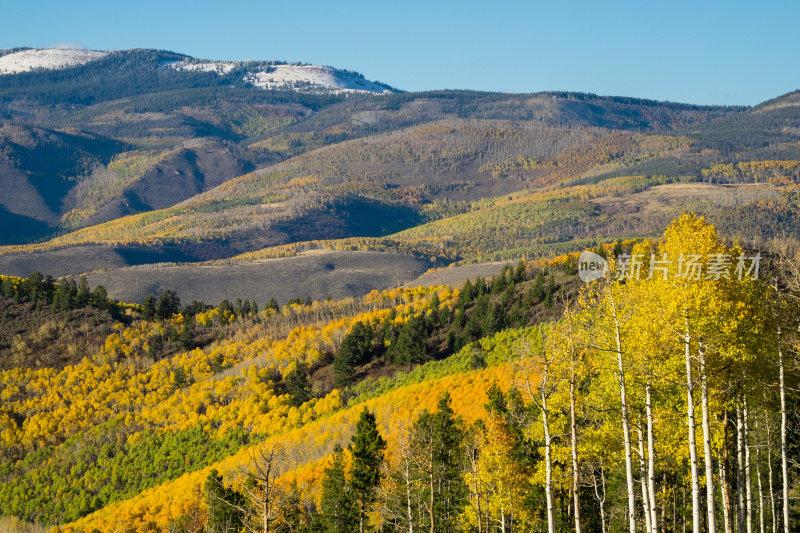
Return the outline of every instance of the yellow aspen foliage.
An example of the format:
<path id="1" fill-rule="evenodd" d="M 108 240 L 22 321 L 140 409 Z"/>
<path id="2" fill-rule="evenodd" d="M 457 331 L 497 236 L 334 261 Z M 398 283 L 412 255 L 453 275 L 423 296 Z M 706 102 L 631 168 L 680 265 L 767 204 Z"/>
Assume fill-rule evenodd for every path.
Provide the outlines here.
<path id="1" fill-rule="evenodd" d="M 489 415 L 485 421 L 485 431 L 480 444 L 480 453 L 475 474 L 468 472 L 465 478 L 468 487 L 478 487 L 478 497 L 484 501 L 483 515 L 491 517 L 491 522 L 501 529 L 508 529 L 512 523 L 517 528 L 523 527 L 531 518 L 525 509 L 523 502 L 530 490 L 530 473 L 527 468 L 514 460 L 514 450 L 516 442 L 505 422 L 499 415 Z M 476 507 L 468 506 L 463 516 L 464 524 L 473 527 L 477 527 L 479 518 L 476 512 Z"/>

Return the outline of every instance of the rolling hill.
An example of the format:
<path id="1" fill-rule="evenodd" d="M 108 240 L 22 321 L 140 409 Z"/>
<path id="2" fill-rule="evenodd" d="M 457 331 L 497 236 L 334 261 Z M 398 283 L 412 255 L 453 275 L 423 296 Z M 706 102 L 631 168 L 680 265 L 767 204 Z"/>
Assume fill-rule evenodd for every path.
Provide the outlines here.
<path id="1" fill-rule="evenodd" d="M 132 50 L 93 54 L 28 49 L 7 51 L 0 59 L 50 58 L 50 67 L 0 75 L 1 178 L 0 211 L 4 226 L 0 271 L 25 276 L 37 270 L 56 276 L 152 264 L 138 284 L 164 287 L 178 277 L 159 273 L 161 263 L 198 263 L 231 259 L 237 266 L 258 258 L 281 257 L 310 249 L 391 252 L 387 264 L 404 254 L 436 265 L 546 256 L 622 238 L 653 235 L 683 209 L 705 213 L 725 232 L 753 242 L 796 239 L 797 134 L 800 124 L 794 92 L 752 108 L 709 107 L 572 93 L 496 94 L 461 91 L 402 93 L 342 70 L 270 61 L 237 62 L 199 59 L 164 51 Z M 380 90 L 380 95 L 353 89 L 355 85 Z M 303 293 L 301 284 L 285 292 Z"/>

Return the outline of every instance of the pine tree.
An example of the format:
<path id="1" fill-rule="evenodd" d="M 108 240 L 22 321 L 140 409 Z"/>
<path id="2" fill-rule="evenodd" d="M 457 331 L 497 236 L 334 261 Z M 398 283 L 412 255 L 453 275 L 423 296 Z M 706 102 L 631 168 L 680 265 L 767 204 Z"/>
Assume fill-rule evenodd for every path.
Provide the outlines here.
<path id="1" fill-rule="evenodd" d="M 371 503 L 375 500 L 376 492 L 381 480 L 381 470 L 384 460 L 384 451 L 386 447 L 386 442 L 380 434 L 377 427 L 375 416 L 364 408 L 356 425 L 356 432 L 351 439 L 350 449 L 353 460 L 351 470 L 351 483 L 354 499 L 358 506 L 359 532 L 363 533 L 366 529 L 366 513 Z"/>
<path id="2" fill-rule="evenodd" d="M 321 485 L 320 518 L 325 531 L 332 533 L 351 533 L 358 526 L 358 511 L 353 498 L 352 490 L 346 479 L 345 472 L 345 451 L 337 444 L 335 448 L 331 465 L 325 470 Z"/>
<path id="3" fill-rule="evenodd" d="M 184 317 L 178 337 L 179 344 L 183 349 L 188 350 L 194 347 L 194 342 L 193 335 L 195 324 L 195 319 L 193 315 L 188 315 Z"/>
<path id="4" fill-rule="evenodd" d="M 397 341 L 393 349 L 393 361 L 397 364 L 408 364 L 413 367 L 414 364 L 424 362 L 426 357 L 427 337 L 427 330 L 424 318 L 420 317 L 412 317 L 406 323 L 400 331 Z"/>
<path id="5" fill-rule="evenodd" d="M 155 304 L 155 314 L 158 318 L 167 319 L 180 310 L 180 299 L 175 291 L 167 290 L 161 294 Z"/>
<path id="6" fill-rule="evenodd" d="M 306 373 L 302 366 L 297 366 L 286 375 L 285 379 L 287 392 L 290 394 L 291 398 L 289 402 L 292 406 L 298 407 L 307 401 L 311 399 L 311 392 Z"/>
<path id="7" fill-rule="evenodd" d="M 78 288 L 75 300 L 76 305 L 78 308 L 82 308 L 88 305 L 89 302 L 90 292 L 86 276 L 80 276 L 79 281 Z"/>
<path id="8" fill-rule="evenodd" d="M 370 327 L 359 321 L 353 327 L 345 336 L 343 339 L 333 363 L 336 381 L 336 385 L 343 386 L 349 385 L 353 380 L 355 367 L 369 361 L 372 353 L 372 343 L 373 333 Z"/>
<path id="9" fill-rule="evenodd" d="M 242 495 L 233 489 L 224 486 L 222 477 L 215 468 L 210 473 L 204 485 L 205 502 L 208 510 L 206 528 L 206 533 L 232 533 L 239 532 L 244 526 L 241 512 L 236 508 L 244 505 L 244 499 Z"/>
<path id="10" fill-rule="evenodd" d="M 468 490 L 463 477 L 465 470 L 463 448 L 465 431 L 460 417 L 456 417 L 450 405 L 450 396 L 446 393 L 439 401 L 436 412 L 431 413 L 425 410 L 415 421 L 410 434 L 410 444 L 415 481 L 413 485 L 419 490 L 416 500 L 422 503 L 422 513 L 427 516 L 427 524 L 422 524 L 434 532 L 455 531 L 460 513 L 467 501 Z"/>
<path id="11" fill-rule="evenodd" d="M 514 283 L 517 284 L 524 282 L 526 277 L 526 266 L 524 261 L 520 260 L 514 272 L 513 279 Z"/>
<path id="12" fill-rule="evenodd" d="M 142 317 L 147 320 L 149 320 L 155 317 L 155 300 L 154 295 L 150 294 L 145 297 L 143 302 L 142 313 Z"/>

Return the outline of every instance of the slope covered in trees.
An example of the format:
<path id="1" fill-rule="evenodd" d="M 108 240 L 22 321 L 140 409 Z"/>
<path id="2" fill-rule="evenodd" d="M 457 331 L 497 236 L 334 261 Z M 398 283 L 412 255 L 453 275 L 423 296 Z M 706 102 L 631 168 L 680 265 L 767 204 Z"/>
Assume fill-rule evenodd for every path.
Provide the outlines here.
<path id="1" fill-rule="evenodd" d="M 672 160 L 679 137 L 646 140 L 647 134 L 662 134 L 742 112 L 739 108 L 708 107 L 569 93 L 512 95 L 459 91 L 350 96 L 267 90 L 247 86 L 240 80 L 244 64 L 223 75 L 199 70 L 177 70 L 163 65 L 188 58 L 166 51 L 133 50 L 110 53 L 93 62 L 64 69 L 7 75 L 0 78 L 0 174 L 7 185 L 0 196 L 2 219 L 8 222 L 3 244 L 27 244 L 90 226 L 92 230 L 49 243 L 101 242 L 105 252 L 114 253 L 107 244 L 136 241 L 138 262 L 217 259 L 289 242 L 385 234 L 470 209 L 470 202 L 579 176 L 611 161 L 613 169 L 656 156 Z M 256 169 L 232 189 L 222 188 L 210 196 L 203 194 L 220 184 Z M 106 266 L 104 253 L 89 257 L 74 249 L 92 268 Z M 97 224 L 155 210 L 157 215 L 120 220 L 113 228 Z M 166 217 L 197 225 L 193 231 L 163 222 Z M 4 272 L 25 275 L 13 262 L 4 264 Z M 37 257 L 35 270 L 46 271 L 48 257 Z M 321 148 L 328 148 L 308 158 L 293 158 Z M 170 208 L 198 194 L 186 207 Z"/>
<path id="2" fill-rule="evenodd" d="M 111 136 L 103 124 L 144 125 L 135 149 L 119 154 L 76 188 L 77 204 L 64 221 L 98 220 L 94 199 L 102 198 L 103 213 L 146 212 L 77 230 L 33 247 L 3 247 L 0 262 L 10 272 L 27 262 L 45 263 L 57 254 L 78 256 L 89 270 L 119 249 L 132 250 L 122 260 L 130 263 L 219 259 L 260 252 L 262 257 L 281 256 L 291 247 L 401 251 L 448 261 L 479 261 L 563 253 L 612 239 L 654 235 L 684 209 L 706 214 L 725 235 L 737 235 L 752 243 L 797 238 L 796 188 L 800 156 L 790 133 L 800 126 L 791 106 L 778 101 L 749 110 L 732 111 L 707 123 L 716 111 L 576 95 L 530 96 L 434 93 L 387 96 L 385 100 L 358 98 L 317 108 L 215 104 L 191 116 L 214 130 L 215 143 L 192 149 L 197 154 L 212 147 L 242 160 L 241 169 L 264 166 L 166 209 L 148 211 L 154 204 L 142 192 L 150 181 L 170 175 L 172 163 L 186 159 L 185 138 L 203 135 L 176 130 L 155 143 L 149 128 L 163 132 L 164 121 L 187 120 L 186 106 L 139 112 L 115 107 L 85 111 L 87 120 Z M 596 123 L 566 109 L 591 103 L 619 114 L 649 111 L 689 114 L 673 123 L 646 122 L 640 127 Z M 751 132 L 738 144 L 723 146 L 712 141 L 721 119 L 734 132 Z M 525 105 L 544 114 L 524 115 Z M 342 131 L 322 138 L 319 131 Z M 121 208 L 119 194 L 128 195 Z"/>
<path id="3" fill-rule="evenodd" d="M 740 525 L 786 532 L 796 522 L 797 376 L 799 263 L 784 255 L 763 253 L 721 239 L 715 227 L 695 215 L 682 215 L 670 224 L 662 240 L 623 241 L 593 249 L 610 262 L 608 276 L 585 286 L 577 278 L 577 255 L 506 270 L 494 279 L 471 281 L 458 290 L 441 287 L 377 292 L 362 300 L 297 303 L 246 313 L 238 302 L 231 310 L 194 305 L 178 313 L 167 297 L 132 310 L 133 323 L 112 334 L 96 355 L 63 368 L 19 368 L 3 371 L 2 513 L 59 525 L 63 531 L 223 531 L 228 523 L 256 531 L 422 531 L 642 531 L 733 531 Z M 217 341 L 187 352 L 151 357 L 146 345 L 160 329 L 192 323 L 195 329 L 221 327 Z"/>

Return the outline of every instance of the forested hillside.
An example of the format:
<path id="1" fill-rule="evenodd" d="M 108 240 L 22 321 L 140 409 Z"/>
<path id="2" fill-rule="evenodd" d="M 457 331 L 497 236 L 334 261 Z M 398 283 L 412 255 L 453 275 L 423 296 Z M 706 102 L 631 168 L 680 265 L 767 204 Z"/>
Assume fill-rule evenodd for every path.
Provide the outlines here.
<path id="1" fill-rule="evenodd" d="M 281 62 L 269 61 L 242 62 L 221 70 L 207 69 L 202 65 L 216 65 L 171 52 L 151 50 L 110 52 L 84 64 L 58 69 L 39 69 L 0 76 L 0 177 L 3 181 L 2 215 L 7 222 L 1 245 L 33 242 L 133 214 L 162 209 L 153 219 L 123 219 L 123 228 L 110 234 L 103 226 L 57 242 L 136 242 L 138 259 L 124 258 L 125 263 L 217 259 L 289 242 L 370 235 L 366 226 L 383 235 L 426 221 L 469 209 L 470 202 L 576 176 L 635 148 L 643 137 L 621 132 L 664 133 L 742 112 L 739 108 L 707 107 L 570 93 L 511 95 L 459 91 L 371 94 L 257 88 L 245 82 L 242 74 L 256 68 L 268 70 Z M 201 204 L 209 224 L 200 223 L 187 244 L 185 232 L 173 226 L 154 231 L 152 223 L 176 214 L 172 207 L 189 198 L 189 206 Z M 270 229 L 264 239 L 248 225 L 220 233 L 219 228 L 239 224 L 245 216 Z M 92 255 L 81 254 L 93 268 L 104 267 L 105 248 Z M 177 207 L 180 218 L 200 222 L 196 209 Z M 243 174 L 235 192 L 214 187 Z M 365 225 L 348 223 L 347 214 L 364 210 Z M 29 275 L 12 260 L 3 271 Z M 380 221 L 399 217 L 397 225 L 381 226 Z M 286 227 L 312 226 L 300 234 Z M 308 158 L 294 157 L 326 147 Z M 218 197 L 233 194 L 231 201 L 220 203 Z M 438 205 L 445 196 L 453 205 Z M 145 227 L 132 232 L 129 224 Z M 168 67 L 180 63 L 188 68 Z"/>
<path id="2" fill-rule="evenodd" d="M 97 86 L 107 68 L 124 79 L 168 61 L 167 52 L 129 51 L 88 63 L 73 72 L 72 83 L 95 95 L 91 101 L 71 102 L 61 85 L 54 85 L 53 102 L 45 101 L 34 81 L 55 73 L 37 72 L 3 78 L 0 82 L 32 92 L 23 99 L 6 99 L 5 164 L 7 242 L 21 245 L 0 247 L 0 271 L 25 277 L 38 270 L 56 277 L 135 265 L 154 265 L 135 284 L 166 287 L 174 277 L 159 270 L 161 262 L 200 263 L 224 260 L 251 268 L 259 258 L 282 258 L 309 250 L 391 252 L 435 265 L 544 257 L 622 239 L 657 236 L 667 223 L 687 209 L 707 216 L 722 233 L 758 246 L 797 240 L 798 114 L 794 92 L 752 108 L 707 107 L 571 93 L 517 95 L 454 91 L 370 95 L 266 90 L 236 83 L 226 74 L 168 69 L 151 76 L 153 85 L 131 94 Z M 52 151 L 47 168 L 31 167 L 29 155 Z M 170 287 L 187 297 L 194 289 L 178 284 Z M 300 293 L 304 287 L 291 285 L 288 292 Z M 411 282 L 415 276 L 406 276 L 395 283 Z"/>
<path id="3" fill-rule="evenodd" d="M 593 248 L 610 262 L 607 276 L 586 285 L 577 276 L 582 266 L 575 254 L 508 267 L 491 280 L 475 279 L 458 288 L 430 287 L 374 292 L 363 299 L 278 302 L 183 303 L 170 291 L 139 306 L 109 302 L 103 289 L 41 278 L 2 278 L 6 324 L 18 324 L 21 312 L 32 319 L 2 356 L 2 455 L 0 502 L 4 528 L 15 530 L 33 522 L 67 531 L 331 531 L 546 531 L 579 529 L 586 531 L 714 531 L 748 525 L 786 531 L 797 521 L 798 379 L 799 262 L 789 255 L 749 248 L 721 239 L 714 225 L 691 214 L 673 220 L 660 240 L 636 239 Z M 51 347 L 31 344 L 38 319 L 91 309 L 110 313 L 82 331 L 62 332 L 62 344 L 77 346 L 51 361 L 33 354 L 50 353 Z M 91 340 L 95 332 L 106 336 L 102 344 Z"/>

